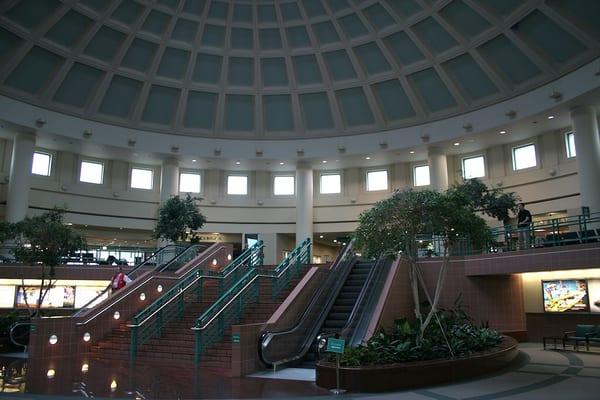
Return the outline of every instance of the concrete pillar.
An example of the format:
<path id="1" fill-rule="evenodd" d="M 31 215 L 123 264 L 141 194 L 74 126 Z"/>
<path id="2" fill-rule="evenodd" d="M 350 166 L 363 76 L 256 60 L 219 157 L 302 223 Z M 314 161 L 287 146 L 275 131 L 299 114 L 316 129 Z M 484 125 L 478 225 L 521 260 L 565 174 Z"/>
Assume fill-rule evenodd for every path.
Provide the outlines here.
<path id="1" fill-rule="evenodd" d="M 591 212 L 600 212 L 600 140 L 598 123 L 594 109 L 588 106 L 581 106 L 571 110 L 572 125 L 575 133 L 576 158 L 578 167 L 578 174 L 580 189 L 581 206 L 588 206 Z"/>
<path id="2" fill-rule="evenodd" d="M 29 204 L 29 195 L 31 183 L 31 172 L 33 157 L 35 146 L 35 136 L 30 134 L 25 134 L 21 133 L 16 135 L 13 142 L 13 149 L 12 153 L 10 175 L 7 194 L 6 217 L 6 222 L 18 222 L 26 217 Z"/>
<path id="3" fill-rule="evenodd" d="M 164 160 L 162 166 L 161 175 L 160 198 L 160 202 L 163 203 L 167 201 L 171 197 L 179 194 L 179 171 L 178 160 L 173 158 L 169 158 Z"/>
<path id="4" fill-rule="evenodd" d="M 309 165 L 303 164 L 298 164 L 296 171 L 296 244 L 300 243 L 308 237 L 313 241 L 313 170 Z"/>
<path id="5" fill-rule="evenodd" d="M 430 147 L 428 150 L 428 161 L 430 177 L 430 185 L 431 189 L 439 191 L 444 191 L 448 189 L 448 170 L 446 154 L 440 148 L 434 147 Z"/>

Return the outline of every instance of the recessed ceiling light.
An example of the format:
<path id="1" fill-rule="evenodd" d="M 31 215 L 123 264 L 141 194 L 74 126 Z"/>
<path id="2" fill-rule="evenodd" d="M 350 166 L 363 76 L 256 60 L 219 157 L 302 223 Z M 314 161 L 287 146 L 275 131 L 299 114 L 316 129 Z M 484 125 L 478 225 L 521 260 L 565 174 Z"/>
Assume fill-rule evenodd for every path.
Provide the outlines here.
<path id="1" fill-rule="evenodd" d="M 455 146 L 459 146 L 460 144 L 460 142 L 454 142 L 453 145 Z"/>
<path id="2" fill-rule="evenodd" d="M 550 115 L 546 118 L 550 119 L 554 119 L 554 115 Z"/>
<path id="3" fill-rule="evenodd" d="M 370 160 L 372 158 L 370 156 L 366 156 L 365 158 L 366 160 Z"/>
<path id="4" fill-rule="evenodd" d="M 285 164 L 285 162 L 281 162 L 278 164 L 283 165 Z"/>
<path id="5" fill-rule="evenodd" d="M 242 163 L 240 161 L 236 161 L 235 163 L 236 165 L 240 165 Z"/>
<path id="6" fill-rule="evenodd" d="M 506 132 L 505 130 L 501 130 L 499 133 L 500 134 L 502 135 L 507 133 Z"/>
<path id="7" fill-rule="evenodd" d="M 322 163 L 325 164 L 327 163 L 327 160 L 322 160 Z"/>
<path id="8" fill-rule="evenodd" d="M 198 161 L 196 159 L 192 159 L 192 163 L 193 161 L 194 163 Z"/>
<path id="9" fill-rule="evenodd" d="M 412 150 L 408 152 L 411 154 L 415 154 L 415 152 L 416 151 Z"/>
<path id="10" fill-rule="evenodd" d="M 325 235 L 321 235 L 318 237 L 322 239 L 324 236 Z"/>
<path id="11" fill-rule="evenodd" d="M 335 239 L 332 241 L 335 243 L 337 243 L 337 240 Z"/>

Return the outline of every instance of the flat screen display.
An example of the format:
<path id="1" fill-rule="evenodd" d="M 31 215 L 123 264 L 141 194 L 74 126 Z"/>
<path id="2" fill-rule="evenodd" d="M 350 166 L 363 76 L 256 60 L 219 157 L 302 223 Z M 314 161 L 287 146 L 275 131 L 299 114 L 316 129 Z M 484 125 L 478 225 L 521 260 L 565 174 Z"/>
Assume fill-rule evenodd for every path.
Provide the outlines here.
<path id="1" fill-rule="evenodd" d="M 564 280 L 542 281 L 544 305 L 544 311 L 553 313 L 574 312 L 589 312 L 588 299 L 588 290 L 586 280 L 582 279 L 574 279 L 570 280 Z"/>
<path id="2" fill-rule="evenodd" d="M 600 279 L 588 279 L 588 285 L 589 297 L 590 311 L 593 313 L 600 313 Z"/>
<path id="3" fill-rule="evenodd" d="M 41 307 L 44 308 L 74 308 L 75 290 L 75 286 L 55 286 L 48 290 L 43 299 Z M 19 286 L 17 292 L 16 303 L 16 307 L 21 308 L 27 307 L 27 303 L 32 308 L 36 308 L 40 294 L 40 286 Z"/>

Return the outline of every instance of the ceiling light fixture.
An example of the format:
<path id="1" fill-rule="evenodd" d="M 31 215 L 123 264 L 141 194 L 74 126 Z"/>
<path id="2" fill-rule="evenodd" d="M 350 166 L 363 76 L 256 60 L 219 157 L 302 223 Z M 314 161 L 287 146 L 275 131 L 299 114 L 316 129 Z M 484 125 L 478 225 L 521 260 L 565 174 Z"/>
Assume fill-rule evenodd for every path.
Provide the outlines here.
<path id="1" fill-rule="evenodd" d="M 507 133 L 505 130 L 502 130 L 498 133 L 501 135 L 503 135 Z"/>
<path id="2" fill-rule="evenodd" d="M 550 119 L 554 119 L 555 118 L 554 115 L 550 115 L 547 117 L 550 121 Z"/>
<path id="3" fill-rule="evenodd" d="M 196 163 L 198 161 L 196 159 L 192 159 L 192 162 Z"/>
<path id="4" fill-rule="evenodd" d="M 415 154 L 415 152 L 416 151 L 412 150 L 408 152 L 411 154 Z"/>
<path id="5" fill-rule="evenodd" d="M 240 165 L 241 163 L 239 160 L 235 162 L 236 165 Z"/>
<path id="6" fill-rule="evenodd" d="M 370 156 L 366 156 L 365 158 L 366 160 L 370 160 L 372 158 Z"/>
<path id="7" fill-rule="evenodd" d="M 285 162 L 281 162 L 278 164 L 282 165 L 285 165 Z"/>
<path id="8" fill-rule="evenodd" d="M 455 146 L 459 146 L 460 144 L 460 142 L 454 142 L 453 145 Z"/>
<path id="9" fill-rule="evenodd" d="M 322 160 L 322 163 L 325 164 L 327 163 L 327 160 Z"/>

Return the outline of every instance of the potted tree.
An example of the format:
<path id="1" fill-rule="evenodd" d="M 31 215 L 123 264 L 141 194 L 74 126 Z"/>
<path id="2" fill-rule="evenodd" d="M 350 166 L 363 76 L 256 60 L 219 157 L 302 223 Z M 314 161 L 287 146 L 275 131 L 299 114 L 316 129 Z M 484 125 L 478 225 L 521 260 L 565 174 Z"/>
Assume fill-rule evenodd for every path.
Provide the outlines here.
<path id="1" fill-rule="evenodd" d="M 178 196 L 172 197 L 160 206 L 157 225 L 154 231 L 154 237 L 168 243 L 184 242 L 187 238 L 187 232 L 199 229 L 205 224 L 206 218 L 199 212 L 197 204 L 202 199 L 193 197 L 188 194 L 183 199 Z"/>

